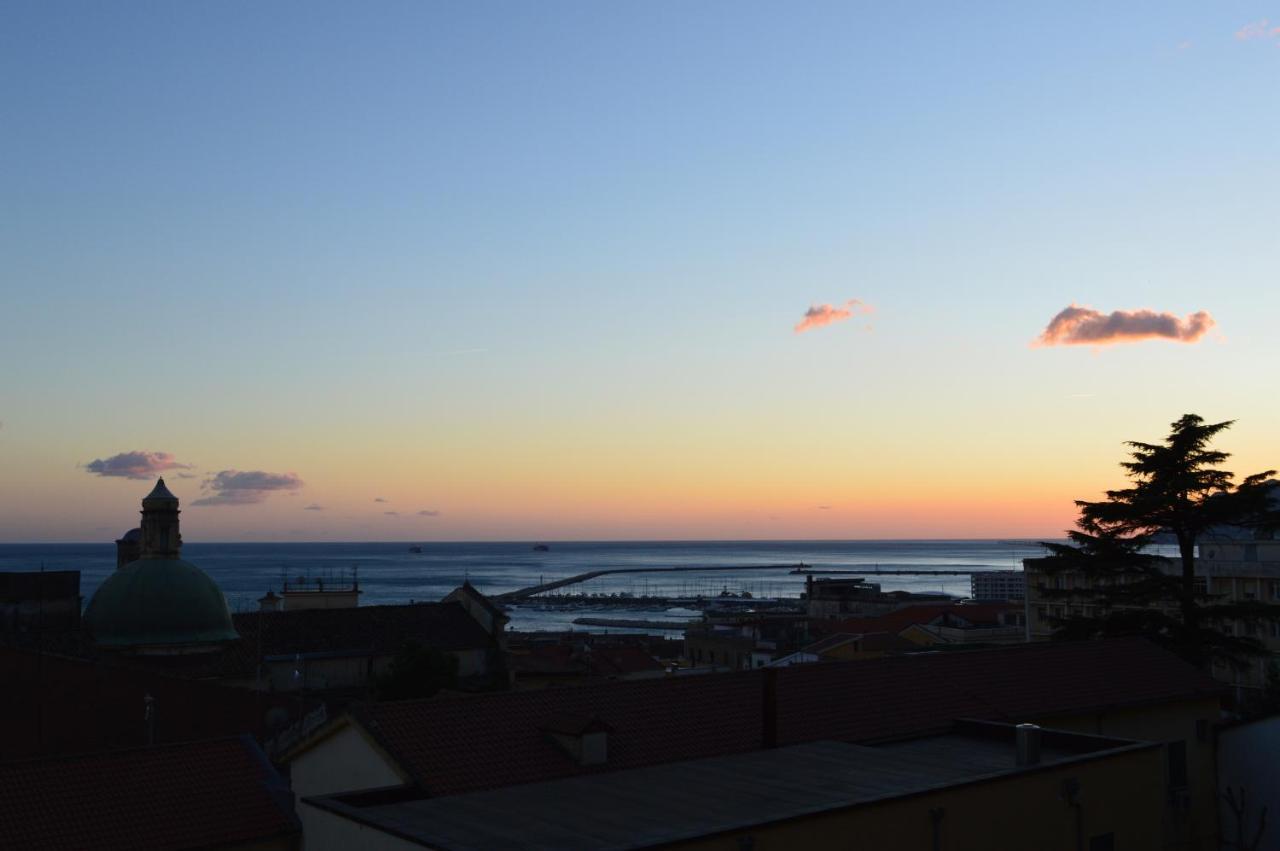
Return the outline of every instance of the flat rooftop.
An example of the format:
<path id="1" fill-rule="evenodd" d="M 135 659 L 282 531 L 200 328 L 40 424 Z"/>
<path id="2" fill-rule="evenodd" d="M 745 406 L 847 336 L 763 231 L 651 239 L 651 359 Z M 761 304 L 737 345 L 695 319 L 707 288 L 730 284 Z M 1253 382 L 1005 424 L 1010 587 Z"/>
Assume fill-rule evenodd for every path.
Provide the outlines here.
<path id="1" fill-rule="evenodd" d="M 441 851 L 482 851 L 486 849 L 544 849 L 548 851 L 599 851 L 643 848 L 985 780 L 994 779 L 1073 761 L 1095 759 L 1156 745 L 1045 730 L 1038 766 L 1018 767 L 1012 726 L 960 721 L 952 733 L 871 747 L 827 741 L 456 795 L 386 803 L 387 796 L 357 794 L 307 798 L 304 802 Z"/>

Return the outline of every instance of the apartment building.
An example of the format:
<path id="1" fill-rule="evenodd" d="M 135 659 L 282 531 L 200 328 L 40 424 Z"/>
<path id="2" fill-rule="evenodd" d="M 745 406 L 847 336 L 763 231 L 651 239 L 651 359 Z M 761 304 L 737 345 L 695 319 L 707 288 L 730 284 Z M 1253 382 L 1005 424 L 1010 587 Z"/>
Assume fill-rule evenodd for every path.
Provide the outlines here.
<path id="1" fill-rule="evenodd" d="M 1280 540 L 1233 540 L 1221 539 L 1201 543 L 1195 565 L 1197 588 L 1220 603 L 1256 601 L 1280 606 Z M 1048 640 L 1055 630 L 1054 619 L 1075 616 L 1093 617 L 1102 613 L 1094 598 L 1096 589 L 1090 577 L 1078 572 L 1061 571 L 1050 574 L 1044 568 L 1044 558 L 1024 559 L 1026 579 L 1026 615 L 1028 640 Z M 1221 662 L 1215 665 L 1213 672 L 1215 678 L 1238 689 L 1259 689 L 1265 686 L 1272 671 L 1280 662 L 1280 621 L 1260 622 L 1228 620 L 1218 624 L 1218 628 L 1229 634 L 1257 639 L 1267 647 L 1269 655 L 1251 660 L 1241 669 Z M 1180 564 L 1169 559 L 1164 567 L 1171 575 L 1180 572 Z M 1177 602 L 1170 600 L 1158 605 L 1172 614 L 1177 610 Z M 1065 597 L 1047 595 L 1045 591 L 1074 592 Z"/>

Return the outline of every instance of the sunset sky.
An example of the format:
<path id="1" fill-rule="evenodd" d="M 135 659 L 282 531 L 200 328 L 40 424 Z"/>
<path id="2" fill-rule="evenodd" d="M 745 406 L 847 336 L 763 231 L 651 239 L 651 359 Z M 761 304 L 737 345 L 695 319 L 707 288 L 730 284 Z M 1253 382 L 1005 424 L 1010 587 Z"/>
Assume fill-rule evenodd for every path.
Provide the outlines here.
<path id="1" fill-rule="evenodd" d="M 1074 521 L 1073 502 L 1119 484 L 1124 439 L 1158 440 L 1183 412 L 1239 422 L 1220 442 L 1239 474 L 1280 466 L 1280 108 L 1280 2 L 947 4 L 823 3 L 62 3 L 6 2 L 0 22 L 0 541 L 109 541 L 131 526 L 157 472 L 183 501 L 186 540 L 479 540 L 992 537 L 1057 536 Z"/>

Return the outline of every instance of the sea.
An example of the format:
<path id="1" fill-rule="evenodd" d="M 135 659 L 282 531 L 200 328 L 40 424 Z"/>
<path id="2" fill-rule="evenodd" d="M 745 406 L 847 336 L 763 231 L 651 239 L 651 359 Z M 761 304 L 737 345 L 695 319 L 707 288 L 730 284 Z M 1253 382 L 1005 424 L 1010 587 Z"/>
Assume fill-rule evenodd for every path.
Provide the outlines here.
<path id="1" fill-rule="evenodd" d="M 437 601 L 465 580 L 484 593 L 497 594 L 593 571 L 626 568 L 682 567 L 680 572 L 624 573 L 602 576 L 564 588 L 563 593 L 687 598 L 750 594 L 752 598 L 797 598 L 806 578 L 789 572 L 800 563 L 818 570 L 919 570 L 919 576 L 866 576 L 887 591 L 941 592 L 959 597 L 969 595 L 969 576 L 942 574 L 935 571 L 1021 569 L 1021 559 L 1045 553 L 1038 540 L 887 540 L 875 541 L 547 542 L 543 551 L 530 543 L 184 543 L 182 557 L 206 571 L 221 587 L 233 611 L 256 611 L 258 597 L 302 576 L 337 584 L 356 572 L 362 592 L 360 605 Z M 622 618 L 680 625 L 699 611 L 680 606 L 575 603 L 572 607 L 534 598 L 508 608 L 512 630 L 638 631 L 611 627 L 574 625 L 576 618 Z M 0 544 L 0 571 L 77 570 L 81 572 L 81 594 L 85 603 L 115 568 L 115 544 Z"/>

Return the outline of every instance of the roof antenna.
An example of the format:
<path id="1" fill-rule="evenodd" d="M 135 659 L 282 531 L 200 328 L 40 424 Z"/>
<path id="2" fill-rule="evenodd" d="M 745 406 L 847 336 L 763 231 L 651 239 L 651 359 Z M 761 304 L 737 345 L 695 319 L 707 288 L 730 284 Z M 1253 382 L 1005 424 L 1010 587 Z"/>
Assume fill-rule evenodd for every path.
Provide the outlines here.
<path id="1" fill-rule="evenodd" d="M 144 719 L 146 727 L 147 746 L 154 745 L 155 733 L 155 723 L 154 698 L 148 691 L 144 698 Z"/>

